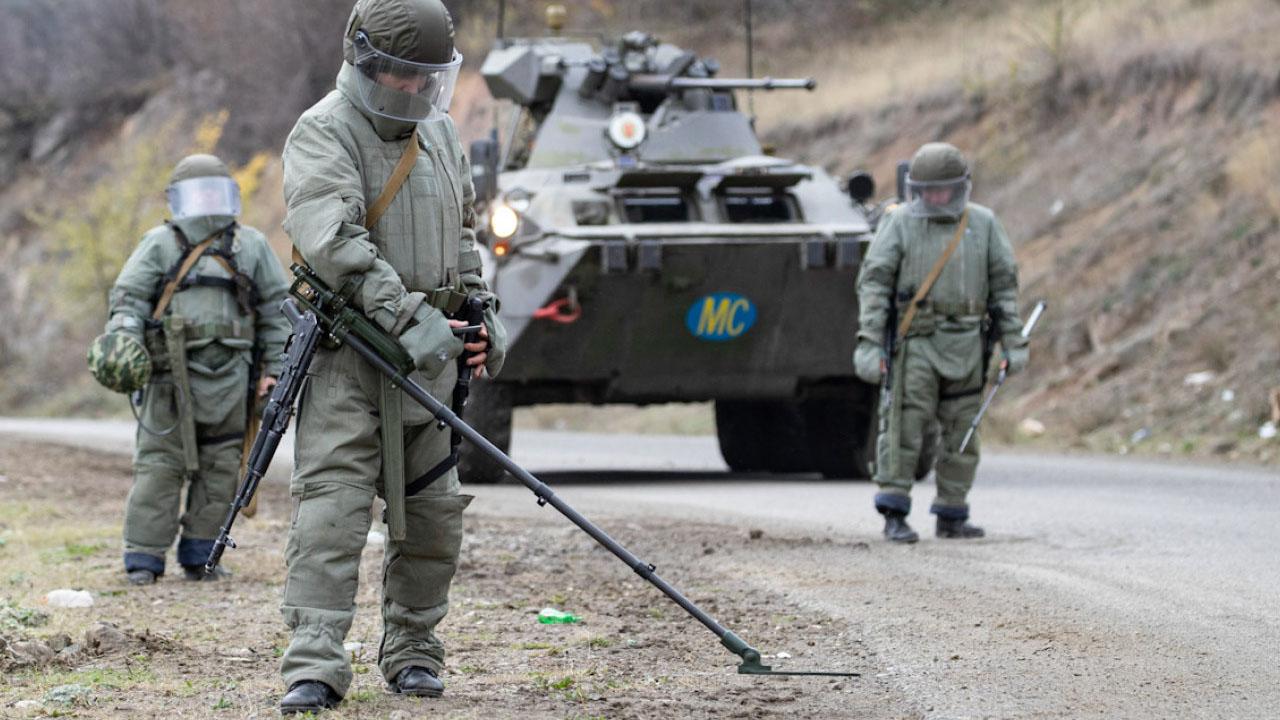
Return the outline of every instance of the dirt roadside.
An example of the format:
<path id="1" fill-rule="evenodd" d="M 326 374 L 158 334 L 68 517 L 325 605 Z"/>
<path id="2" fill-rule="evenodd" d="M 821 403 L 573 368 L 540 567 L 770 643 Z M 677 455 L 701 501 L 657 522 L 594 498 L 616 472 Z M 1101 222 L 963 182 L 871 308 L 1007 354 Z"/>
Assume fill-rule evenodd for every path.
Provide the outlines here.
<path id="1" fill-rule="evenodd" d="M 756 546 L 742 530 L 715 525 L 600 518 L 642 557 L 663 562 L 660 572 L 716 617 L 768 654 L 784 651 L 790 656 L 765 661 L 794 668 L 833 668 L 862 674 L 856 678 L 750 678 L 733 673 L 733 659 L 706 631 L 556 514 L 503 517 L 474 513 L 469 519 L 462 563 L 452 594 L 453 609 L 442 630 L 450 649 L 447 697 L 425 704 L 386 693 L 376 665 L 379 630 L 377 603 L 382 546 L 371 542 L 365 556 L 355 624 L 348 638 L 357 680 L 335 718 L 415 717 L 424 714 L 461 718 L 845 717 L 898 718 L 920 716 L 878 670 L 874 653 L 861 647 L 859 628 L 801 610 L 781 595 L 763 593 L 716 569 L 721 558 L 747 559 Z M 152 588 L 128 588 L 120 570 L 119 516 L 130 482 L 130 464 L 125 457 L 0 438 L 0 662 L 6 678 L 0 689 L 0 717 L 274 717 L 279 691 L 278 658 L 288 639 L 278 613 L 288 501 L 281 483 L 265 487 L 262 513 L 237 534 L 242 548 L 228 555 L 235 576 L 229 583 L 194 585 L 170 574 Z M 56 588 L 84 589 L 94 596 L 92 608 L 51 608 L 43 598 Z M 582 616 L 577 625 L 540 625 L 535 613 L 548 604 Z"/>

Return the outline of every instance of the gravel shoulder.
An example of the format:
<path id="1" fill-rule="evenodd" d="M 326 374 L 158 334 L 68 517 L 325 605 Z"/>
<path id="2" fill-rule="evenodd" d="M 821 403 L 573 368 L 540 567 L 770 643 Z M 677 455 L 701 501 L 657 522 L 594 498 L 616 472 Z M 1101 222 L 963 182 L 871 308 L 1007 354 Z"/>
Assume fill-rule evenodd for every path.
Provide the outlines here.
<path id="1" fill-rule="evenodd" d="M 742 530 L 706 523 L 599 518 L 646 560 L 662 559 L 660 572 L 727 625 L 768 654 L 784 651 L 792 657 L 768 660 L 780 667 L 837 669 L 861 674 L 853 678 L 758 678 L 736 675 L 734 659 L 712 635 L 557 515 L 532 511 L 523 515 L 472 513 L 450 614 L 442 630 L 449 648 L 446 698 L 428 704 L 387 694 L 376 668 L 378 586 L 382 548 L 372 542 L 365 553 L 355 626 L 349 636 L 357 681 L 334 719 L 432 715 L 461 718 L 846 717 L 901 718 L 918 716 L 860 640 L 861 629 L 834 616 L 802 609 L 783 594 L 721 571 L 727 559 L 752 557 L 761 543 Z M 0 717 L 67 716 L 93 718 L 128 716 L 274 717 L 279 691 L 278 658 L 288 639 L 277 609 L 281 591 L 288 502 L 282 483 L 265 486 L 261 512 L 236 536 L 242 548 L 228 553 L 232 581 L 197 585 L 169 575 L 147 589 L 128 587 L 119 568 L 119 517 L 131 476 L 127 457 L 0 437 L 0 599 L 0 649 L 6 681 L 0 688 Z M 44 602 L 47 592 L 59 588 L 87 589 L 95 602 L 90 608 L 54 608 Z M 573 612 L 584 620 L 575 625 L 540 625 L 535 613 L 549 604 Z"/>

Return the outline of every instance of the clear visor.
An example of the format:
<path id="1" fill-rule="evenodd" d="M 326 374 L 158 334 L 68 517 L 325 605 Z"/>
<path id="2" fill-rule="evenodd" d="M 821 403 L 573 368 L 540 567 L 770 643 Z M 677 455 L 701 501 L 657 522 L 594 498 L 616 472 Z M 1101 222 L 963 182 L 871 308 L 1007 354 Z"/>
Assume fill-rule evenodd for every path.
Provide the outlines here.
<path id="1" fill-rule="evenodd" d="M 968 202 L 972 184 L 968 177 L 939 181 L 915 181 L 907 177 L 907 188 L 909 207 L 912 214 L 918 217 L 949 218 L 958 218 L 963 213 Z"/>
<path id="2" fill-rule="evenodd" d="M 373 48 L 362 31 L 357 34 L 354 42 L 356 50 L 355 66 L 358 71 L 356 75 L 361 98 L 368 110 L 380 116 L 403 121 L 418 122 L 448 110 L 463 57 L 456 50 L 451 61 L 444 65 L 416 63 L 399 59 Z"/>
<path id="3" fill-rule="evenodd" d="M 241 211 L 241 201 L 239 187 L 233 179 L 225 177 L 202 177 L 184 180 L 171 184 L 166 191 L 170 209 L 174 220 L 205 216 L 225 216 L 238 217 Z"/>

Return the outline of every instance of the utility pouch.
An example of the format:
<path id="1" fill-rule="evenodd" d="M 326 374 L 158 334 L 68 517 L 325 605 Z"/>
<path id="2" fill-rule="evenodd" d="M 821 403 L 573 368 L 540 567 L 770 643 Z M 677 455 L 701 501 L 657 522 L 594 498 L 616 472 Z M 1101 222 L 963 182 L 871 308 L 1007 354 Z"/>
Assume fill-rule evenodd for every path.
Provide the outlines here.
<path id="1" fill-rule="evenodd" d="M 184 319 L 178 315 L 168 315 L 163 321 L 165 348 L 173 383 L 178 390 L 178 430 L 183 452 L 184 468 L 189 474 L 199 471 L 199 462 L 191 384 L 187 365 L 185 327 Z"/>

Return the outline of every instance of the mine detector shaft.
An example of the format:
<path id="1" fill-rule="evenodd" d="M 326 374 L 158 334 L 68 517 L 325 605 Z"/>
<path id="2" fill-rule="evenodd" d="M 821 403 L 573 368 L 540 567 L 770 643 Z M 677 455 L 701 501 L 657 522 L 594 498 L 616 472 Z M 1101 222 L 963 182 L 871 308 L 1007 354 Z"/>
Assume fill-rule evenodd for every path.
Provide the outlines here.
<path id="1" fill-rule="evenodd" d="M 588 42 L 558 37 L 499 40 L 481 68 L 492 96 L 510 102 L 510 120 L 470 146 L 487 279 L 499 298 L 513 348 L 501 377 L 474 387 L 471 420 L 502 449 L 509 443 L 512 407 L 548 403 L 608 403 L 715 402 L 718 435 L 724 460 L 736 471 L 821 472 L 833 477 L 865 477 L 873 439 L 876 389 L 855 379 L 851 359 L 857 332 L 856 274 L 873 229 L 868 217 L 874 184 L 866 173 L 851 176 L 848 193 L 823 169 L 773 157 L 760 144 L 752 118 L 740 110 L 734 91 L 813 90 L 813 79 L 721 78 L 717 62 L 635 31 L 601 50 Z M 503 470 L 475 453 L 463 453 L 463 473 L 470 482 L 497 481 Z"/>
<path id="2" fill-rule="evenodd" d="M 640 559 L 564 501 L 553 490 L 519 465 L 460 417 L 465 396 L 460 404 L 455 390 L 453 409 L 433 396 L 412 378 L 415 363 L 400 343 L 354 308 L 345 293 L 332 291 L 308 267 L 294 265 L 295 283 L 281 309 L 293 327 L 282 374 L 271 394 L 261 429 L 254 439 L 250 460 L 206 563 L 206 572 L 214 572 L 227 548 L 237 547 L 231 535 L 237 516 L 248 507 L 268 469 L 293 414 L 303 384 L 318 348 L 346 345 L 403 391 L 409 399 L 427 409 L 442 426 L 448 426 L 456 437 L 496 463 L 536 495 L 538 506 L 550 505 L 720 639 L 722 645 L 741 659 L 737 672 L 754 675 L 819 675 L 852 676 L 859 673 L 839 671 L 806 671 L 776 670 L 762 663 L 761 653 L 712 617 L 659 575 L 655 566 Z M 454 328 L 455 334 L 467 336 L 479 330 L 479 325 Z M 465 371 L 465 356 L 458 368 Z"/>

